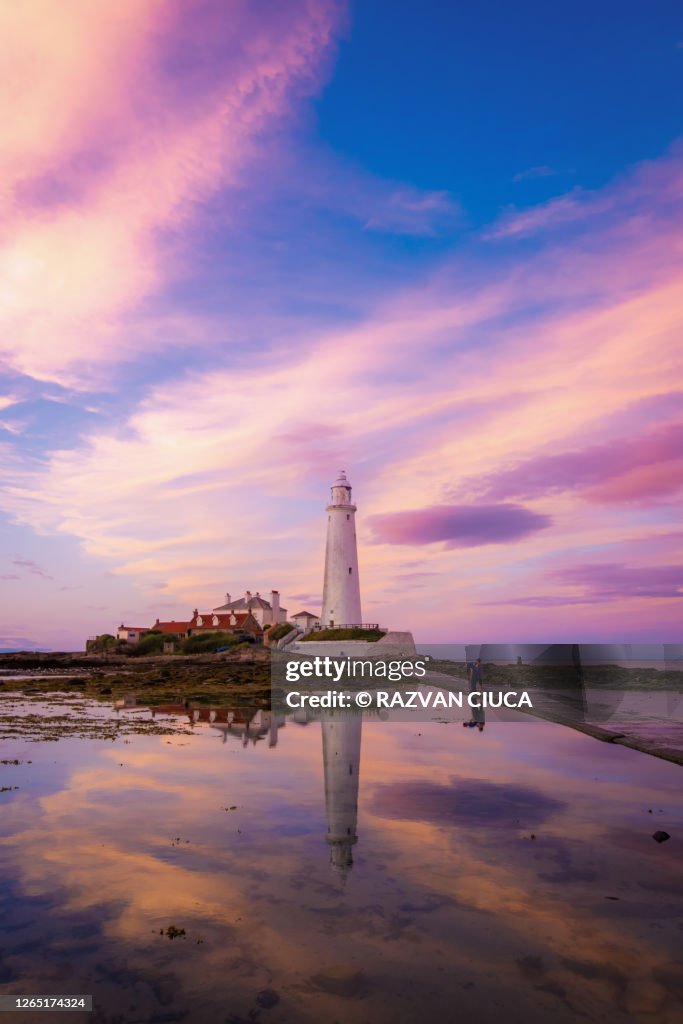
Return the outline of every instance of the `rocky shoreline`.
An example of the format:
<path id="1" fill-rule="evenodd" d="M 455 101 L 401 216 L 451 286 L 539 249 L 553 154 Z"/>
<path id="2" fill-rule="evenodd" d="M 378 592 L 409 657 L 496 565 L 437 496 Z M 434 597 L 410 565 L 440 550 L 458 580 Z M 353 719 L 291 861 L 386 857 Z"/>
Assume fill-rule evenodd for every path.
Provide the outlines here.
<path id="1" fill-rule="evenodd" d="M 216 655 L 174 655 L 139 658 L 117 655 L 96 655 L 76 653 L 24 653 L 0 655 L 0 688 L 1 692 L 21 691 L 29 693 L 50 692 L 77 692 L 95 698 L 118 699 L 131 692 L 143 694 L 148 703 L 162 703 L 180 699 L 196 703 L 231 703 L 265 707 L 270 703 L 270 653 L 265 649 L 249 647 Z"/>
<path id="2" fill-rule="evenodd" d="M 123 655 L 26 652 L 0 655 L 0 693 L 23 694 L 36 701 L 42 694 L 66 698 L 79 694 L 106 703 L 121 701 L 131 694 L 141 703 L 149 706 L 179 703 L 189 706 L 227 706 L 237 708 L 268 709 L 271 705 L 271 655 L 269 649 L 251 646 L 218 654 L 149 656 L 140 658 Z M 550 707 L 541 706 L 528 713 L 583 732 L 601 741 L 619 744 L 683 765 L 683 726 L 673 723 L 662 728 L 655 722 L 637 724 L 593 722 L 555 700 Z M 681 673 L 622 669 L 615 666 L 598 666 L 586 674 L 589 685 L 621 685 L 630 690 L 666 689 L 680 693 L 683 688 Z M 486 686 L 505 689 L 513 685 L 534 688 L 548 681 L 548 669 L 535 670 L 527 666 L 486 666 Z M 449 689 L 453 688 L 453 677 L 463 681 L 467 674 L 464 664 L 436 662 L 429 681 Z M 566 682 L 571 689 L 577 681 L 567 678 Z"/>

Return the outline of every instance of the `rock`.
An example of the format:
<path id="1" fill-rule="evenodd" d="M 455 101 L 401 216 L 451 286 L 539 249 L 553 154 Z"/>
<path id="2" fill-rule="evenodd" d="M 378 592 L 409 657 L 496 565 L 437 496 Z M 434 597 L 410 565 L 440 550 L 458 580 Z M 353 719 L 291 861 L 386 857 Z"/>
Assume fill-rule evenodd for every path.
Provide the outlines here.
<path id="1" fill-rule="evenodd" d="M 349 998 L 355 997 L 361 994 L 363 987 L 363 976 L 361 971 L 351 968 L 338 966 L 330 968 L 311 977 L 311 981 L 318 989 L 333 995 Z"/>
<path id="2" fill-rule="evenodd" d="M 264 989 L 257 994 L 256 998 L 256 1002 L 258 1006 L 264 1009 L 270 1009 L 279 1003 L 280 997 L 276 991 L 272 989 Z"/>
<path id="3" fill-rule="evenodd" d="M 667 831 L 659 830 L 654 833 L 652 837 L 656 842 L 661 843 L 666 841 L 671 838 Z"/>
<path id="4" fill-rule="evenodd" d="M 529 980 L 535 980 L 540 979 L 546 973 L 547 969 L 541 957 L 533 955 L 528 955 L 516 959 L 515 963 L 522 974 Z"/>

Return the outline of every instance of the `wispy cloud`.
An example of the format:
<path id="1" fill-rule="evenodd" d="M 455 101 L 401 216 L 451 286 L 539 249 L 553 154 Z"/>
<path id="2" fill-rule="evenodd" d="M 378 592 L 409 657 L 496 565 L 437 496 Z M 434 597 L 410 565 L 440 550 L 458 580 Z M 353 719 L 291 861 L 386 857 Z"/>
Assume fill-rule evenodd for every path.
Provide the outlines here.
<path id="1" fill-rule="evenodd" d="M 145 300 L 158 293 L 178 272 L 179 232 L 216 191 L 236 181 L 252 158 L 262 133 L 289 115 L 294 97 L 317 83 L 339 16 L 339 6 L 327 0 L 287 0 L 265 20 L 242 3 L 231 5 L 230 14 L 206 5 L 178 8 L 144 0 L 125 12 L 115 0 L 106 0 L 94 5 L 78 0 L 64 10 L 38 18 L 32 4 L 2 10 L 3 39 L 14 57 L 8 78 L 10 119 L 3 124 L 3 197 L 11 239 L 0 262 L 6 297 L 2 336 L 12 340 L 3 353 L 11 366 L 38 378 L 79 384 L 101 370 L 101 364 L 129 359 L 139 352 L 139 342 L 125 318 Z M 184 40 L 184 60 L 175 61 L 179 38 Z"/>
<path id="2" fill-rule="evenodd" d="M 593 227 L 598 219 L 608 215 L 618 208 L 623 221 L 627 223 L 631 216 L 654 218 L 673 203 L 680 204 L 681 164 L 681 144 L 677 143 L 667 157 L 659 161 L 645 162 L 625 176 L 600 190 L 587 190 L 577 186 L 567 193 L 523 210 L 509 208 L 486 233 L 488 239 L 518 238 L 591 221 Z M 641 222 L 637 229 L 642 230 L 643 226 Z"/>
<path id="3" fill-rule="evenodd" d="M 552 177 L 559 175 L 575 173 L 570 170 L 559 170 L 546 165 L 537 165 L 527 168 L 526 170 L 516 173 L 513 177 L 513 181 L 518 182 L 534 179 Z"/>
<path id="4" fill-rule="evenodd" d="M 39 576 L 43 578 L 52 580 L 54 577 L 49 574 L 44 568 L 31 559 L 17 558 L 13 560 L 12 564 L 24 570 L 28 573 L 35 576 Z"/>
<path id="5" fill-rule="evenodd" d="M 608 212 L 612 205 L 608 196 L 599 199 L 577 186 L 570 193 L 549 200 L 543 204 L 519 211 L 513 208 L 507 211 L 501 218 L 499 222 L 486 232 L 486 237 L 493 239 L 521 237 L 583 220 L 594 214 Z"/>

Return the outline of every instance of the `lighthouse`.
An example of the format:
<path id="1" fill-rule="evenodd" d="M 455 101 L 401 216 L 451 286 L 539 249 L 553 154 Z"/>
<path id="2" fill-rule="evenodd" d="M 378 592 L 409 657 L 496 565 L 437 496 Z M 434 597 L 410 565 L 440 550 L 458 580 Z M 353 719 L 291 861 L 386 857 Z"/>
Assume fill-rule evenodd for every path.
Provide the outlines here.
<path id="1" fill-rule="evenodd" d="M 326 509 L 328 517 L 321 626 L 326 627 L 356 625 L 362 622 L 355 522 L 356 507 L 351 500 L 351 486 L 343 469 L 331 487 L 331 500 Z"/>

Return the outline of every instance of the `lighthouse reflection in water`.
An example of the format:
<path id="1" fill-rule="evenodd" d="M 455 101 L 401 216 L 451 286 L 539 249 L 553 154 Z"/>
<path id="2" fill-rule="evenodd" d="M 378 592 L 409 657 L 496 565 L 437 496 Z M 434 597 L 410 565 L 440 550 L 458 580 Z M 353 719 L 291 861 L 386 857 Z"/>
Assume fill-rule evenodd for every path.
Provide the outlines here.
<path id="1" fill-rule="evenodd" d="M 328 829 L 326 838 L 331 848 L 331 864 L 341 872 L 347 871 L 353 863 L 352 848 L 357 840 L 357 815 L 362 726 L 362 714 L 342 713 L 336 715 L 330 714 L 321 717 L 325 795 Z"/>
<path id="2" fill-rule="evenodd" d="M 302 726 L 319 720 L 321 724 L 325 803 L 328 829 L 326 839 L 330 847 L 330 864 L 341 874 L 347 873 L 353 863 L 352 849 L 357 840 L 357 827 L 359 776 L 362 732 L 362 712 L 333 711 L 314 716 L 307 712 L 296 712 L 290 719 Z M 190 712 L 190 718 L 194 723 L 204 720 L 223 733 L 224 741 L 230 736 L 240 739 L 243 745 L 267 738 L 269 748 L 277 745 L 278 730 L 287 722 L 284 716 L 258 710 L 255 714 L 214 709 Z"/>

